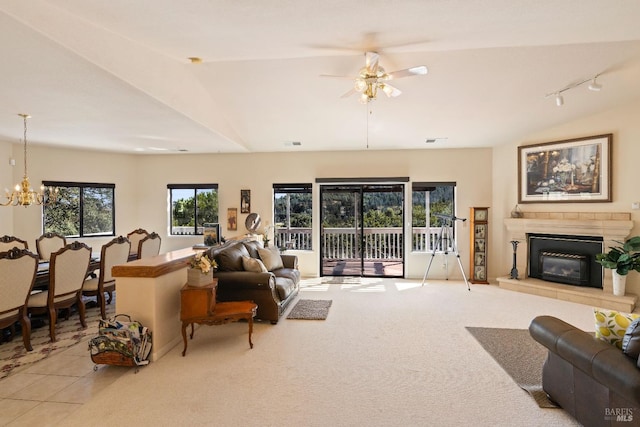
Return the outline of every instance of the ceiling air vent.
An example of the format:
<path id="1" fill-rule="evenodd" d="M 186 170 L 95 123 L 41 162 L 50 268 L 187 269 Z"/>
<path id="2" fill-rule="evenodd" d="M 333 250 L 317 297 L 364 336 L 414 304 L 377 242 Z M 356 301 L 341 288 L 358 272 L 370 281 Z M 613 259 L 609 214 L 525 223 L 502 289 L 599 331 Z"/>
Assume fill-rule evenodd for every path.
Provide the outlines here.
<path id="1" fill-rule="evenodd" d="M 448 138 L 427 138 L 425 141 L 425 143 L 429 144 L 436 143 L 446 142 Z"/>

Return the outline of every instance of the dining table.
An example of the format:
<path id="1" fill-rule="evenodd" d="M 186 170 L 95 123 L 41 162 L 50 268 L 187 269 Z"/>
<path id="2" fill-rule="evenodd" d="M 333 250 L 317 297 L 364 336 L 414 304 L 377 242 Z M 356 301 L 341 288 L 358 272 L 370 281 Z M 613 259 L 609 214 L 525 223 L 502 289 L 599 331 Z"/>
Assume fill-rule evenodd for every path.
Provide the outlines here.
<path id="1" fill-rule="evenodd" d="M 33 288 L 34 291 L 41 290 L 48 290 L 50 278 L 50 261 L 39 261 L 35 280 Z M 87 275 L 94 274 L 94 272 L 100 268 L 100 258 L 92 256 L 90 259 L 87 271 Z"/>

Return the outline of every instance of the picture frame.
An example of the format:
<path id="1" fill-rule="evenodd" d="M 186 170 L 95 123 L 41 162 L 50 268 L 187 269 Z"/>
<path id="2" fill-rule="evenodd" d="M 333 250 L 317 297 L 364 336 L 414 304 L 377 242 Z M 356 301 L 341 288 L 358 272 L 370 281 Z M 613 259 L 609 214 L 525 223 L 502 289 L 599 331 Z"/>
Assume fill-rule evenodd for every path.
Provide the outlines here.
<path id="1" fill-rule="evenodd" d="M 556 203 L 579 202 L 612 202 L 612 166 L 611 162 L 612 134 L 599 135 L 518 147 L 518 203 Z"/>
<path id="2" fill-rule="evenodd" d="M 220 223 L 204 223 L 204 245 L 209 246 L 215 246 L 221 244 Z"/>
<path id="3" fill-rule="evenodd" d="M 244 213 L 249 213 L 251 212 L 250 205 L 250 190 L 241 190 L 240 202 L 241 208 L 241 213 L 246 214 Z"/>
<path id="4" fill-rule="evenodd" d="M 236 231 L 237 229 L 237 208 L 228 208 L 227 213 L 227 230 L 232 231 Z"/>

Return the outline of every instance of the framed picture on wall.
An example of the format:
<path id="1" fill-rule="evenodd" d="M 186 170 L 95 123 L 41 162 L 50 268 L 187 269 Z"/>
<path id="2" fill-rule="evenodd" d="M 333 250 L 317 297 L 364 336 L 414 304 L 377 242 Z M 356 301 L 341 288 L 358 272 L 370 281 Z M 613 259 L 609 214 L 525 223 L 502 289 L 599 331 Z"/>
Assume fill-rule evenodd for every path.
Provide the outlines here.
<path id="1" fill-rule="evenodd" d="M 240 201 L 241 207 L 241 213 L 250 213 L 251 209 L 250 208 L 250 190 L 241 190 L 241 203 Z"/>
<path id="2" fill-rule="evenodd" d="M 611 152 L 612 134 L 601 135 L 518 147 L 518 189 L 519 203 L 562 202 L 611 202 Z"/>
<path id="3" fill-rule="evenodd" d="M 228 208 L 227 215 L 227 230 L 232 231 L 236 231 L 237 229 L 237 208 Z"/>
<path id="4" fill-rule="evenodd" d="M 204 223 L 204 245 L 209 246 L 213 246 L 217 245 L 221 243 L 220 238 L 220 223 Z"/>

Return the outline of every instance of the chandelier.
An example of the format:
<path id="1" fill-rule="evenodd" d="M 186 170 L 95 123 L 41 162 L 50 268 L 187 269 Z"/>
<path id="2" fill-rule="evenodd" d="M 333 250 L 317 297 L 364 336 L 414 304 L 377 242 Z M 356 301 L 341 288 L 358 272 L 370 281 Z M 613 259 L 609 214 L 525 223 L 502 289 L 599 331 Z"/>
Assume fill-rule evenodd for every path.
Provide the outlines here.
<path id="1" fill-rule="evenodd" d="M 31 116 L 27 114 L 17 114 L 23 118 L 24 128 L 24 136 L 23 140 L 24 146 L 24 174 L 21 183 L 17 184 L 11 193 L 7 190 L 5 195 L 6 203 L 0 203 L 0 206 L 6 206 L 10 205 L 17 206 L 29 206 L 33 204 L 42 205 L 49 205 L 55 203 L 57 200 L 59 189 L 52 187 L 46 188 L 42 184 L 38 193 L 31 187 L 27 173 L 27 120 Z"/>

